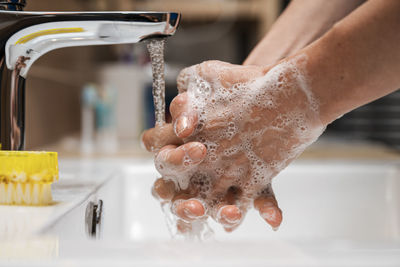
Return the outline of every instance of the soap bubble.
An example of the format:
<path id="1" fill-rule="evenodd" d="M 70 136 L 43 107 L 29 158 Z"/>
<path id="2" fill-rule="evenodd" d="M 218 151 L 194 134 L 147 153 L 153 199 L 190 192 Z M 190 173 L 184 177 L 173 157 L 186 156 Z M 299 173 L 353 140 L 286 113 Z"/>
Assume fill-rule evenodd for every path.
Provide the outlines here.
<path id="1" fill-rule="evenodd" d="M 186 88 L 189 101 L 188 105 L 197 114 L 198 122 L 194 135 L 183 141 L 198 141 L 204 144 L 207 150 L 206 158 L 198 167 L 189 172 L 170 166 L 164 166 L 157 164 L 159 171 L 169 179 L 174 180 L 179 188 L 186 188 L 190 185 L 195 187 L 205 206 L 210 210 L 219 204 L 225 195 L 215 195 L 214 186 L 223 178 L 229 177 L 226 187 L 235 185 L 247 199 L 237 203 L 244 211 L 251 207 L 251 200 L 261 195 L 272 195 L 271 179 L 283 169 L 323 132 L 324 128 L 321 123 L 311 123 L 319 120 L 319 104 L 309 87 L 306 76 L 302 71 L 303 58 L 295 58 L 290 61 L 280 63 L 263 76 L 226 87 L 226 81 L 221 81 L 221 71 L 229 67 L 223 65 L 211 66 L 218 63 L 204 63 L 188 69 L 178 78 L 178 88 Z M 205 74 L 205 64 L 214 68 L 211 73 Z M 185 158 L 184 165 L 191 165 L 191 160 Z"/>

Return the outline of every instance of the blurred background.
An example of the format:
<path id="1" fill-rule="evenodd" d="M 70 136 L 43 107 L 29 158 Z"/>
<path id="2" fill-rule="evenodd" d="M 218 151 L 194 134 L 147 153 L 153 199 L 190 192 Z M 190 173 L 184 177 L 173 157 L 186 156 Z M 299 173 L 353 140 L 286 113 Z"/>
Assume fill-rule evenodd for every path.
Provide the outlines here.
<path id="1" fill-rule="evenodd" d="M 58 151 L 94 154 L 103 152 L 114 153 L 138 147 L 140 132 L 154 125 L 151 89 L 151 74 L 148 54 L 144 43 L 132 45 L 106 46 L 68 48 L 53 51 L 39 59 L 33 66 L 28 76 L 27 89 L 27 149 L 51 148 Z M 167 10 L 181 12 L 183 17 L 180 27 L 175 36 L 167 40 L 166 51 L 166 93 L 168 103 L 177 94 L 175 79 L 180 69 L 210 59 L 215 59 L 240 64 L 256 44 L 268 30 L 290 1 L 276 0 L 127 0 L 29 0 L 25 11 L 71 11 L 150 10 L 159 11 Z M 322 139 L 331 149 L 337 148 L 337 144 L 374 144 L 394 152 L 400 148 L 400 93 L 396 92 L 388 96 L 347 114 L 329 126 Z"/>

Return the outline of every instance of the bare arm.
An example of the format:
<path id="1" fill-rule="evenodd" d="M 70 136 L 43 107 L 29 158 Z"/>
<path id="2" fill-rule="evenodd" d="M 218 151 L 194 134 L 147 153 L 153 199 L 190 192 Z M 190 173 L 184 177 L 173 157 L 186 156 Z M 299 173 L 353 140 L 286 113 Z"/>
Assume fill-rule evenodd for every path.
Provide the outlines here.
<path id="1" fill-rule="evenodd" d="M 154 188 L 160 197 L 172 202 L 175 214 L 186 221 L 202 220 L 206 216 L 211 216 L 229 231 L 239 226 L 249 207 L 249 199 L 254 199 L 253 204 L 263 218 L 274 228 L 281 224 L 282 215 L 269 181 L 293 160 L 322 133 L 325 126 L 346 112 L 400 88 L 400 0 L 370 0 L 336 24 L 318 40 L 273 66 L 243 66 L 214 61 L 208 61 L 183 70 L 177 82 L 181 92 L 174 100 L 170 107 L 173 120 L 173 127 L 152 130 L 143 135 L 143 141 L 150 147 L 155 147 L 152 136 L 158 131 L 166 132 L 157 136 L 171 135 L 173 131 L 185 144 L 178 146 L 167 143 L 156 155 L 156 166 L 165 179 L 157 182 Z M 192 174 L 198 174 L 203 181 L 211 181 L 211 195 L 201 196 L 199 187 L 205 184 L 191 182 Z M 175 186 L 170 186 L 167 181 L 184 177 L 189 183 L 189 190 L 175 192 Z M 213 151 L 204 145 L 206 141 L 214 145 Z M 211 174 L 209 170 L 220 170 Z M 164 145 L 159 141 L 158 148 Z"/>
<path id="2" fill-rule="evenodd" d="M 345 113 L 351 110 L 392 92 L 400 87 L 400 1 L 394 0 L 370 0 L 360 7 L 347 17 L 333 27 L 324 37 L 307 47 L 303 51 L 309 58 L 307 66 L 307 71 L 311 77 L 311 87 L 321 104 L 321 114 L 323 122 L 328 123 Z"/>
<path id="3" fill-rule="evenodd" d="M 294 0 L 282 14 L 269 32 L 250 54 L 243 65 L 266 65 L 273 64 L 285 57 L 292 55 L 321 36 L 327 31 L 338 21 L 347 15 L 361 4 L 364 0 L 335 0 L 331 1 L 321 0 Z"/>

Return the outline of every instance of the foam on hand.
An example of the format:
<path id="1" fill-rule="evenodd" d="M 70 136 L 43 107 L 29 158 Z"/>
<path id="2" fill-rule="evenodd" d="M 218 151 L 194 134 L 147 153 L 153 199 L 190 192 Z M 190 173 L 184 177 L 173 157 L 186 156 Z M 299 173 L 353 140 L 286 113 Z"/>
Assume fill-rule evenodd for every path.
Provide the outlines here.
<path id="1" fill-rule="evenodd" d="M 233 187 L 240 189 L 241 199 L 236 205 L 243 210 L 249 209 L 252 204 L 252 200 L 260 196 L 272 195 L 271 180 L 321 135 L 325 128 L 319 118 L 319 104 L 307 82 L 307 75 L 304 70 L 307 59 L 305 55 L 301 55 L 276 65 L 265 74 L 245 82 L 247 75 L 243 66 L 236 67 L 243 68 L 240 77 L 230 77 L 237 82 L 229 83 L 226 74 L 236 66 L 216 61 L 203 63 L 189 68 L 183 71 L 178 80 L 178 87 L 183 91 L 187 92 L 189 99 L 189 108 L 198 114 L 198 123 L 195 133 L 184 142 L 197 141 L 203 143 L 207 148 L 207 155 L 205 160 L 199 165 L 185 172 L 172 166 L 162 166 L 162 160 L 155 162 L 164 178 L 174 180 L 178 189 L 186 189 L 190 186 L 194 187 L 205 204 L 207 209 L 211 210 L 218 205 L 226 192 L 215 188 L 227 189 Z"/>

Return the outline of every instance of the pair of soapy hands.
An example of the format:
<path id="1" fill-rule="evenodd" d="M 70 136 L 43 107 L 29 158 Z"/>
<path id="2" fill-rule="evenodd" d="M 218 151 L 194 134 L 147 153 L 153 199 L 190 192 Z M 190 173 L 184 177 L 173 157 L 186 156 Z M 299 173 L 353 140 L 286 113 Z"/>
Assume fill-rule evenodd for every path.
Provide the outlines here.
<path id="1" fill-rule="evenodd" d="M 318 106 L 305 82 L 302 72 L 304 58 L 280 63 L 273 67 L 250 66 L 234 65 L 218 61 L 209 61 L 184 69 L 178 77 L 178 88 L 179 92 L 170 105 L 172 123 L 148 130 L 143 134 L 142 141 L 147 149 L 155 153 L 155 161 L 156 167 L 163 177 L 157 180 L 153 187 L 153 193 L 162 201 L 171 203 L 172 211 L 180 220 L 177 226 L 179 231 L 184 232 L 190 229 L 190 223 L 210 216 L 222 225 L 226 231 L 231 231 L 238 227 L 249 209 L 254 207 L 265 221 L 275 229 L 279 227 L 282 221 L 282 212 L 272 191 L 271 180 L 321 134 L 324 127 L 319 121 Z"/>

